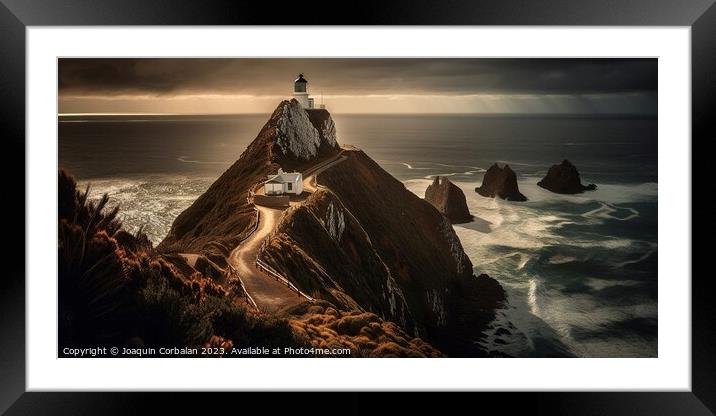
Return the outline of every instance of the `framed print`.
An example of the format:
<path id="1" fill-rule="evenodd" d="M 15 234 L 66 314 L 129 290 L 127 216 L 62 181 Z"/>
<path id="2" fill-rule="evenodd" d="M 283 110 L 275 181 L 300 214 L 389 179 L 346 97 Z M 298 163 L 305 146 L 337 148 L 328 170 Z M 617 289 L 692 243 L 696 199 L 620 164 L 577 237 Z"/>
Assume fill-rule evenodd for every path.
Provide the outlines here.
<path id="1" fill-rule="evenodd" d="M 168 11 L 155 3 L 4 2 L 2 11 L 3 121 L 8 128 L 7 151 L 8 172 L 24 171 L 24 186 L 14 174 L 7 181 L 16 209 L 7 234 L 23 236 L 23 256 L 8 257 L 11 269 L 3 283 L 2 409 L 10 413 L 131 413 L 139 391 L 173 391 L 472 391 L 502 402 L 506 394 L 524 396 L 505 405 L 524 412 L 536 404 L 557 414 L 711 414 L 715 406 L 712 349 L 714 338 L 709 274 L 694 268 L 707 246 L 692 238 L 708 232 L 692 198 L 708 188 L 694 146 L 713 137 L 715 7 L 709 1 L 674 5 L 635 1 L 606 6 L 589 2 L 563 4 L 482 3 L 365 5 L 339 18 L 317 4 L 277 11 L 260 5 L 178 3 Z M 352 393 L 332 397 L 355 412 L 367 411 L 366 402 Z M 196 396 L 177 395 L 176 404 L 196 403 Z M 310 395 L 280 403 L 288 411 Z"/>

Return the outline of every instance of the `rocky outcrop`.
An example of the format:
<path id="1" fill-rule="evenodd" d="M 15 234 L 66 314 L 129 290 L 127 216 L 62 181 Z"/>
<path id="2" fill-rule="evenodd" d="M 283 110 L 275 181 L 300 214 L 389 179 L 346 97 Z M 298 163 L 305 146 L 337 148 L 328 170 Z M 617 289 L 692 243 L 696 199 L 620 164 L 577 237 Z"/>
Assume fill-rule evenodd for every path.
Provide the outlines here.
<path id="1" fill-rule="evenodd" d="M 287 171 L 300 171 L 336 153 L 339 148 L 332 118 L 326 110 L 304 110 L 296 100 L 281 102 L 255 139 L 240 156 L 236 162 L 223 174 L 187 209 L 176 218 L 168 234 L 157 248 L 164 252 L 178 252 L 203 253 L 210 257 L 226 256 L 235 245 L 249 233 L 256 221 L 255 211 L 247 200 L 250 189 L 271 173 L 275 173 L 280 167 Z"/>
<path id="2" fill-rule="evenodd" d="M 596 184 L 582 185 L 580 175 L 577 169 L 572 163 L 565 159 L 559 164 L 552 165 L 548 171 L 547 176 L 537 183 L 540 187 L 556 193 L 565 194 L 574 194 L 583 192 L 589 190 L 596 190 Z"/>
<path id="3" fill-rule="evenodd" d="M 335 150 L 339 148 L 336 130 L 334 122 L 329 112 L 324 109 L 314 109 L 306 111 L 311 123 L 316 129 L 319 135 L 320 143 L 319 152 L 330 152 L 331 150 Z"/>
<path id="4" fill-rule="evenodd" d="M 276 118 L 275 144 L 277 153 L 281 153 L 285 158 L 300 160 L 312 160 L 320 155 L 334 151 L 339 148 L 336 137 L 335 125 L 329 112 L 325 109 L 305 110 L 295 99 L 290 101 L 284 101 L 278 108 L 272 119 Z"/>
<path id="5" fill-rule="evenodd" d="M 501 167 L 495 162 L 487 171 L 484 176 L 483 181 L 481 186 L 474 189 L 477 193 L 485 197 L 497 197 L 511 201 L 525 201 L 528 199 L 519 191 L 515 172 L 507 165 Z"/>
<path id="6" fill-rule="evenodd" d="M 285 105 L 281 105 L 277 111 L 282 112 L 277 116 L 275 145 L 282 155 L 298 159 L 309 160 L 313 158 L 317 155 L 320 144 L 320 138 L 317 130 L 311 123 L 306 112 L 297 101 Z"/>
<path id="7" fill-rule="evenodd" d="M 425 199 L 454 224 L 465 223 L 472 221 L 473 217 L 469 211 L 464 193 L 460 188 L 450 182 L 448 178 L 436 176 L 432 184 L 427 187 L 425 194 Z"/>

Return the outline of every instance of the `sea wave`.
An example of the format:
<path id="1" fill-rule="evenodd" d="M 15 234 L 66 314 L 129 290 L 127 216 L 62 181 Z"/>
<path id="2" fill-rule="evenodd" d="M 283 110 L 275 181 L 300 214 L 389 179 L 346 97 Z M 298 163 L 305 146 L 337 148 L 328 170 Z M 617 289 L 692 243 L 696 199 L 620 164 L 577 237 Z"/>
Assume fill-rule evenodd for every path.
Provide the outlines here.
<path id="1" fill-rule="evenodd" d="M 141 229 L 145 232 L 152 243 L 156 245 L 166 236 L 175 218 L 195 201 L 208 187 L 212 183 L 213 178 L 201 178 L 167 175 L 158 175 L 141 178 L 122 178 L 98 179 L 80 182 L 80 189 L 90 184 L 90 199 L 98 199 L 105 193 L 110 197 L 108 207 L 112 208 L 116 206 L 121 207 L 118 216 L 128 231 L 135 232 Z"/>
<path id="2" fill-rule="evenodd" d="M 638 217 L 639 213 L 636 209 L 629 207 L 619 207 L 611 204 L 600 202 L 600 207 L 582 214 L 583 217 L 588 218 L 611 219 L 621 221 L 627 221 Z M 622 217 L 613 214 L 618 213 L 626 210 L 629 214 Z"/>
<path id="3" fill-rule="evenodd" d="M 445 167 L 464 168 L 468 168 L 472 169 L 469 171 L 474 172 L 485 172 L 487 171 L 483 168 L 478 166 L 466 165 L 445 164 L 443 163 L 433 163 L 437 166 Z"/>
<path id="4" fill-rule="evenodd" d="M 409 169 L 414 170 L 428 170 L 431 168 L 427 167 L 415 167 L 412 165 L 406 162 L 398 162 L 402 165 L 403 165 Z"/>
<path id="5" fill-rule="evenodd" d="M 228 163 L 229 162 L 209 161 L 204 161 L 191 159 L 190 160 L 188 156 L 178 156 L 177 160 L 183 163 L 205 164 L 210 165 L 224 165 Z"/>
<path id="6" fill-rule="evenodd" d="M 526 202 L 513 202 L 479 196 L 473 189 L 482 181 L 453 181 L 463 190 L 471 213 L 488 226 L 475 226 L 476 222 L 453 226 L 477 273 L 486 273 L 498 279 L 508 293 L 510 306 L 502 311 L 480 342 L 487 350 L 513 356 L 655 356 L 656 342 L 646 334 L 656 320 L 656 300 L 649 297 L 648 282 L 626 277 L 632 275 L 622 269 L 644 262 L 657 252 L 657 243 L 622 235 L 618 223 L 630 223 L 643 219 L 643 213 L 633 203 L 656 203 L 657 187 L 656 183 L 601 185 L 597 191 L 576 195 L 558 195 L 538 187 L 536 177 L 521 178 L 519 185 L 521 191 L 530 199 Z M 596 294 L 605 290 L 634 290 L 629 296 L 631 303 L 612 304 Z M 405 187 L 422 198 L 431 181 L 426 178 L 404 180 Z M 625 342 L 619 328 L 627 326 L 636 321 L 643 332 L 629 335 L 633 340 Z M 614 230 L 612 236 L 604 230 Z"/>

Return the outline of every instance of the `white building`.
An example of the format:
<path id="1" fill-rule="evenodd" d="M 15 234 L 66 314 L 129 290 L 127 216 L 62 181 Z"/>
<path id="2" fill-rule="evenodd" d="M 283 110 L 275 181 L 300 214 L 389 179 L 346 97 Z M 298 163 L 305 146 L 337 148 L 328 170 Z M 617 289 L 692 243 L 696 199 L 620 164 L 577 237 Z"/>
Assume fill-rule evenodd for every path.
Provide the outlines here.
<path id="1" fill-rule="evenodd" d="M 267 180 L 264 185 L 264 190 L 266 195 L 272 195 L 293 194 L 300 195 L 303 191 L 303 180 L 301 172 L 285 172 L 280 168 L 276 175 L 269 175 Z"/>
<path id="2" fill-rule="evenodd" d="M 323 95 L 321 92 L 321 103 L 317 108 L 313 98 L 309 96 L 308 81 L 303 77 L 305 76 L 301 73 L 298 78 L 294 82 L 294 90 L 293 95 L 296 100 L 301 104 L 304 109 L 317 109 L 315 108 L 325 109 L 326 108 L 322 101 L 323 101 Z"/>

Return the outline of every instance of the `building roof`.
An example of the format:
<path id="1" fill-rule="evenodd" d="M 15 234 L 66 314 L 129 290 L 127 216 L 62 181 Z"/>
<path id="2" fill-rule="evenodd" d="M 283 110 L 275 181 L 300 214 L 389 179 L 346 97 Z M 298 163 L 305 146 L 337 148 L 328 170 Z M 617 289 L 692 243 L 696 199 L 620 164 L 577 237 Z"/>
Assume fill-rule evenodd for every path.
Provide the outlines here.
<path id="1" fill-rule="evenodd" d="M 275 184 L 284 183 L 294 183 L 298 181 L 302 180 L 302 174 L 299 172 L 284 172 L 280 169 L 277 175 L 269 175 L 265 183 L 277 183 Z"/>
<path id="2" fill-rule="evenodd" d="M 269 184 L 282 184 L 284 183 L 280 176 L 281 175 L 274 175 L 273 177 L 269 176 L 269 179 L 264 183 Z"/>
<path id="3" fill-rule="evenodd" d="M 307 81 L 304 77 L 302 73 L 300 73 L 298 78 L 293 82 L 298 83 L 307 83 Z"/>

